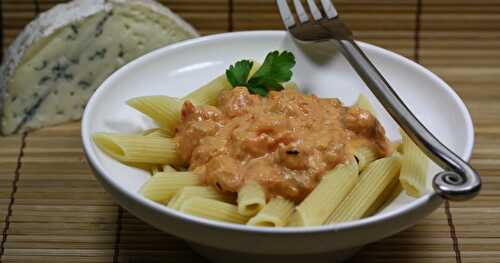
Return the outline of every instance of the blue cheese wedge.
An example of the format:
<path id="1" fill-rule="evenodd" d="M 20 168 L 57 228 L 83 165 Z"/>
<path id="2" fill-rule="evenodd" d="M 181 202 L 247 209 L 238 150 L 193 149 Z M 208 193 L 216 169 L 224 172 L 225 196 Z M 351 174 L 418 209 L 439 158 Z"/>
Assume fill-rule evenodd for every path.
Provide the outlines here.
<path id="1" fill-rule="evenodd" d="M 151 0 L 75 0 L 66 4 L 61 4 L 42 14 L 28 25 L 8 49 L 0 70 L 0 130 L 2 134 L 7 135 L 79 119 L 90 96 L 110 74 L 131 60 L 160 47 L 179 41 L 198 36 L 197 32 L 188 24 L 161 4 Z"/>

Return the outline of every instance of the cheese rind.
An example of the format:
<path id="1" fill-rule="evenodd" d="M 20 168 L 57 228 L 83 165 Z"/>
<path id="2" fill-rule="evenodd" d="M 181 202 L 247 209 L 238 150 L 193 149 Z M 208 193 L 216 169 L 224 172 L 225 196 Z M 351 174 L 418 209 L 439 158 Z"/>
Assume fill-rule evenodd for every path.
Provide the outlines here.
<path id="1" fill-rule="evenodd" d="M 88 99 L 99 85 L 114 71 L 135 58 L 167 44 L 194 37 L 198 35 L 194 29 L 169 10 L 156 2 L 148 0 L 135 1 L 131 0 L 76 0 L 67 4 L 61 4 L 42 14 L 27 26 L 8 49 L 0 70 L 0 130 L 5 135 L 79 119 Z"/>

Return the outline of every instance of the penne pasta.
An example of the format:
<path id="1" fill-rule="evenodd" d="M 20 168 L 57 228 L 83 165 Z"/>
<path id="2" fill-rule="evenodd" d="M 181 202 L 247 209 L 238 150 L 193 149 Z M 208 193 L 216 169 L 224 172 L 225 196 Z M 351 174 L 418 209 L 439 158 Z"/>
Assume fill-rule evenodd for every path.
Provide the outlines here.
<path id="1" fill-rule="evenodd" d="M 397 176 L 400 170 L 400 160 L 396 157 L 386 157 L 373 162 L 364 170 L 360 176 L 360 181 L 333 212 L 326 222 L 328 224 L 338 223 L 360 219 L 387 187 Z"/>
<path id="2" fill-rule="evenodd" d="M 152 128 L 154 129 L 149 129 L 144 131 L 142 134 L 144 136 L 155 136 L 163 138 L 168 138 L 168 137 L 164 131 L 158 128 Z M 149 165 L 151 164 L 145 164 L 149 167 L 151 167 L 147 170 L 149 170 L 152 176 L 153 176 L 160 172 L 165 171 L 164 168 L 166 166 L 170 167 L 169 165 L 165 165 L 162 167 L 161 165 L 157 164 Z M 169 171 L 176 171 L 174 170 L 166 170 Z"/>
<path id="3" fill-rule="evenodd" d="M 177 170 L 171 166 L 169 165 L 163 165 L 162 167 L 162 171 L 165 172 L 176 172 Z"/>
<path id="4" fill-rule="evenodd" d="M 249 217 L 239 214 L 237 205 L 230 204 L 216 200 L 200 197 L 193 197 L 183 202 L 180 208 L 180 211 L 188 214 L 204 218 L 220 221 L 238 224 L 244 224 L 248 221 Z"/>
<path id="5" fill-rule="evenodd" d="M 161 172 L 150 178 L 141 188 L 139 192 L 145 197 L 151 200 L 158 202 L 166 203 L 181 189 L 185 187 L 190 186 L 199 185 L 200 181 L 197 175 L 190 172 Z"/>
<path id="6" fill-rule="evenodd" d="M 175 128 L 180 121 L 180 115 L 182 107 L 182 101 L 177 98 L 166 96 L 145 96 L 133 98 L 127 101 L 128 105 L 141 112 L 155 121 L 169 138 L 175 135 Z"/>
<path id="7" fill-rule="evenodd" d="M 104 133 L 93 133 L 93 139 L 97 146 L 107 154 L 120 161 L 128 163 L 170 164 L 177 165 L 181 165 L 182 162 L 177 153 L 177 145 L 173 138 L 164 138 L 153 136 L 131 135 Z"/>
<path id="8" fill-rule="evenodd" d="M 156 165 L 151 165 L 150 172 L 152 176 L 154 176 L 159 173 L 163 171 L 161 166 L 159 165 L 158 165 L 154 164 Z"/>
<path id="9" fill-rule="evenodd" d="M 360 94 L 357 99 L 356 103 L 354 104 L 356 105 L 362 109 L 363 109 L 375 115 L 375 113 L 373 109 L 373 107 L 368 99 L 365 95 L 361 94 Z"/>
<path id="10" fill-rule="evenodd" d="M 141 135 L 146 136 L 150 135 L 154 133 L 159 130 L 161 129 L 159 128 L 150 128 L 152 129 L 148 129 L 141 132 Z"/>
<path id="11" fill-rule="evenodd" d="M 419 197 L 425 192 L 427 180 L 427 175 L 428 161 L 427 157 L 417 146 L 411 139 L 407 134 L 402 131 L 401 130 L 401 134 L 403 139 L 402 146 L 403 150 L 402 161 L 401 173 L 399 179 L 403 188 L 408 195 L 414 197 Z"/>
<path id="12" fill-rule="evenodd" d="M 128 166 L 129 166 L 143 170 L 147 171 L 151 171 L 153 165 L 148 163 L 141 163 L 127 162 L 123 162 Z"/>
<path id="13" fill-rule="evenodd" d="M 162 138 L 169 138 L 173 137 L 169 135 L 165 130 L 161 129 L 154 129 L 156 130 L 152 131 L 146 135 L 144 135 L 148 137 L 150 136 L 154 137 L 154 136 Z"/>
<path id="14" fill-rule="evenodd" d="M 355 158 L 358 163 L 360 171 L 364 170 L 368 164 L 378 158 L 377 154 L 373 149 L 369 147 L 361 146 L 362 147 L 358 147 L 354 150 L 353 154 Z"/>
<path id="15" fill-rule="evenodd" d="M 289 222 L 287 226 L 290 227 L 300 227 L 302 224 L 301 220 L 297 212 L 295 211 L 291 216 Z"/>
<path id="16" fill-rule="evenodd" d="M 283 84 L 284 89 L 292 89 L 297 90 L 298 88 L 297 84 L 295 82 L 291 81 L 287 82 Z"/>
<path id="17" fill-rule="evenodd" d="M 225 90 L 229 90 L 233 88 L 227 79 L 225 74 L 223 74 L 201 87 L 185 96 L 182 100 L 189 100 L 196 105 L 216 105 L 219 95 Z M 254 62 L 253 66 L 249 74 L 249 77 L 253 75 L 261 65 L 257 62 Z"/>
<path id="18" fill-rule="evenodd" d="M 268 227 L 282 227 L 287 225 L 291 215 L 294 209 L 294 203 L 279 196 L 274 198 L 255 216 L 248 221 L 247 225 L 259 226 Z"/>
<path id="19" fill-rule="evenodd" d="M 402 189 L 400 182 L 399 184 L 399 180 L 396 176 L 392 181 L 386 188 L 382 193 L 383 194 L 379 195 L 375 201 L 365 213 L 362 217 L 367 217 L 372 215 L 376 213 L 378 211 L 382 209 L 395 199 L 401 193 Z"/>
<path id="20" fill-rule="evenodd" d="M 328 217 L 352 189 L 359 180 L 358 173 L 358 167 L 357 162 L 353 161 L 349 163 L 337 165 L 337 167 L 323 176 L 320 182 L 314 189 L 297 207 L 294 222 L 298 226 L 313 226 L 323 224 Z"/>
<path id="21" fill-rule="evenodd" d="M 403 153 L 402 143 L 401 140 L 397 140 L 392 142 L 391 141 L 390 146 L 392 150 L 392 152 L 397 152 L 401 154 Z"/>
<path id="22" fill-rule="evenodd" d="M 179 210 L 183 203 L 187 200 L 194 197 L 201 197 L 220 201 L 228 203 L 234 203 L 234 196 L 229 194 L 225 194 L 218 191 L 210 186 L 189 186 L 183 188 L 176 193 L 170 200 L 167 205 L 169 207 L 173 209 Z"/>
<path id="23" fill-rule="evenodd" d="M 182 99 L 188 100 L 197 105 L 217 105 L 217 99 L 221 92 L 225 90 L 229 90 L 232 88 L 231 84 L 227 81 L 226 75 L 221 75 L 216 78 L 198 89 L 190 93 Z"/>
<path id="24" fill-rule="evenodd" d="M 159 173 L 164 172 L 176 172 L 178 171 L 171 166 L 169 165 L 158 165 L 156 164 L 151 166 L 151 173 L 153 176 Z"/>
<path id="25" fill-rule="evenodd" d="M 265 206 L 266 202 L 266 195 L 262 187 L 258 183 L 254 181 L 250 181 L 243 186 L 238 193 L 237 203 L 238 205 L 238 210 L 240 214 L 247 216 L 252 216 L 256 214 Z"/>

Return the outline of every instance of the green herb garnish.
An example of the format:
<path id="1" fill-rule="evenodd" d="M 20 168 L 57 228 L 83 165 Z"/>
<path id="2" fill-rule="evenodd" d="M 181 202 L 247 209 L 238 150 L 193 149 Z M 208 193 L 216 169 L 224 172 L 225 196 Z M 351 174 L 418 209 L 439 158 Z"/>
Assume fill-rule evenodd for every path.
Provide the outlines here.
<path id="1" fill-rule="evenodd" d="M 239 61 L 229 67 L 226 71 L 226 76 L 229 82 L 233 87 L 242 86 L 247 87 L 250 93 L 266 97 L 270 90 L 279 91 L 283 89 L 282 83 L 290 80 L 292 76 L 291 68 L 295 65 L 295 57 L 291 52 L 285 51 L 282 52 L 276 51 L 268 53 L 261 67 L 248 79 L 253 63 L 252 61 L 246 60 Z"/>

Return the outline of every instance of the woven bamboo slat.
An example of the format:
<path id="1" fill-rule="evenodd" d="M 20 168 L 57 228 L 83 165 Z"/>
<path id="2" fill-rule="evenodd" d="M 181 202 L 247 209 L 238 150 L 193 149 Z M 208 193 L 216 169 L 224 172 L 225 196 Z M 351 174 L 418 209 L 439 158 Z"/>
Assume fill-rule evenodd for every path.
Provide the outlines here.
<path id="1" fill-rule="evenodd" d="M 476 143 L 471 162 L 483 177 L 483 189 L 480 195 L 470 202 L 458 203 L 452 203 L 450 210 L 453 216 L 453 224 L 455 228 L 460 254 L 464 262 L 496 262 L 500 260 L 500 227 L 500 178 L 498 174 L 500 167 L 500 118 L 498 117 L 500 93 L 499 85 L 500 81 L 500 33 L 499 11 L 500 1 L 477 1 L 473 3 L 465 1 L 454 1 L 440 0 L 438 1 L 424 1 L 420 39 L 420 61 L 452 85 L 459 95 L 464 99 L 473 118 L 476 129 Z"/>
<path id="2" fill-rule="evenodd" d="M 228 20 L 229 0 L 203 0 L 199 1 L 195 0 L 161 0 L 161 2 L 180 15 L 194 26 L 203 34 L 210 34 L 228 31 Z M 29 22 L 33 19 L 36 14 L 36 9 L 32 0 L 2 0 L 3 13 L 4 17 L 4 47 L 8 46 L 11 42 L 24 27 Z M 39 4 L 39 10 L 43 12 L 58 3 L 69 2 L 64 0 L 36 0 Z"/>
<path id="3" fill-rule="evenodd" d="M 341 16 L 349 25 L 354 32 L 355 36 L 360 40 L 372 43 L 390 49 L 407 57 L 412 58 L 414 53 L 414 35 L 415 23 L 416 1 L 372 1 L 335 1 L 335 4 Z M 277 14 L 277 10 L 274 1 L 264 0 L 234 0 L 234 30 L 284 29 L 281 20 Z"/>
<path id="4" fill-rule="evenodd" d="M 111 260 L 114 253 L 117 225 L 117 207 L 108 194 L 101 188 L 92 175 L 84 158 L 79 137 L 79 123 L 36 132 L 26 138 L 26 146 L 24 150 L 23 162 L 19 171 L 22 175 L 17 183 L 17 190 L 6 241 L 3 261 L 11 261 L 22 260 L 31 261 L 30 256 L 43 255 L 49 262 L 51 257 L 66 257 L 66 260 L 75 261 L 91 257 L 97 261 L 106 259 Z M 51 149 L 46 152 L 42 149 Z"/>
<path id="5" fill-rule="evenodd" d="M 381 46 L 418 61 L 439 75 L 453 87 L 466 103 L 475 123 L 476 141 L 471 163 L 482 175 L 484 186 L 480 195 L 471 202 L 451 203 L 451 209 L 442 207 L 415 226 L 394 236 L 367 246 L 349 262 L 400 262 L 423 263 L 458 262 L 458 257 L 464 262 L 500 262 L 500 116 L 500 28 L 500 0 L 334 0 L 340 14 L 353 30 L 357 39 Z M 21 135 L 0 138 L 0 227 L 6 234 L 0 262 L 207 262 L 189 249 L 185 242 L 157 230 L 119 208 L 92 176 L 82 152 L 78 122 L 29 133 L 23 144 Z M 160 0 L 195 26 L 203 35 L 234 30 L 283 29 L 273 0 Z M 3 20 L 3 47 L 7 46 L 27 23 L 34 18 L 37 8 L 43 11 L 65 0 L 1 0 Z M 13 188 L 17 170 L 19 177 Z"/>

